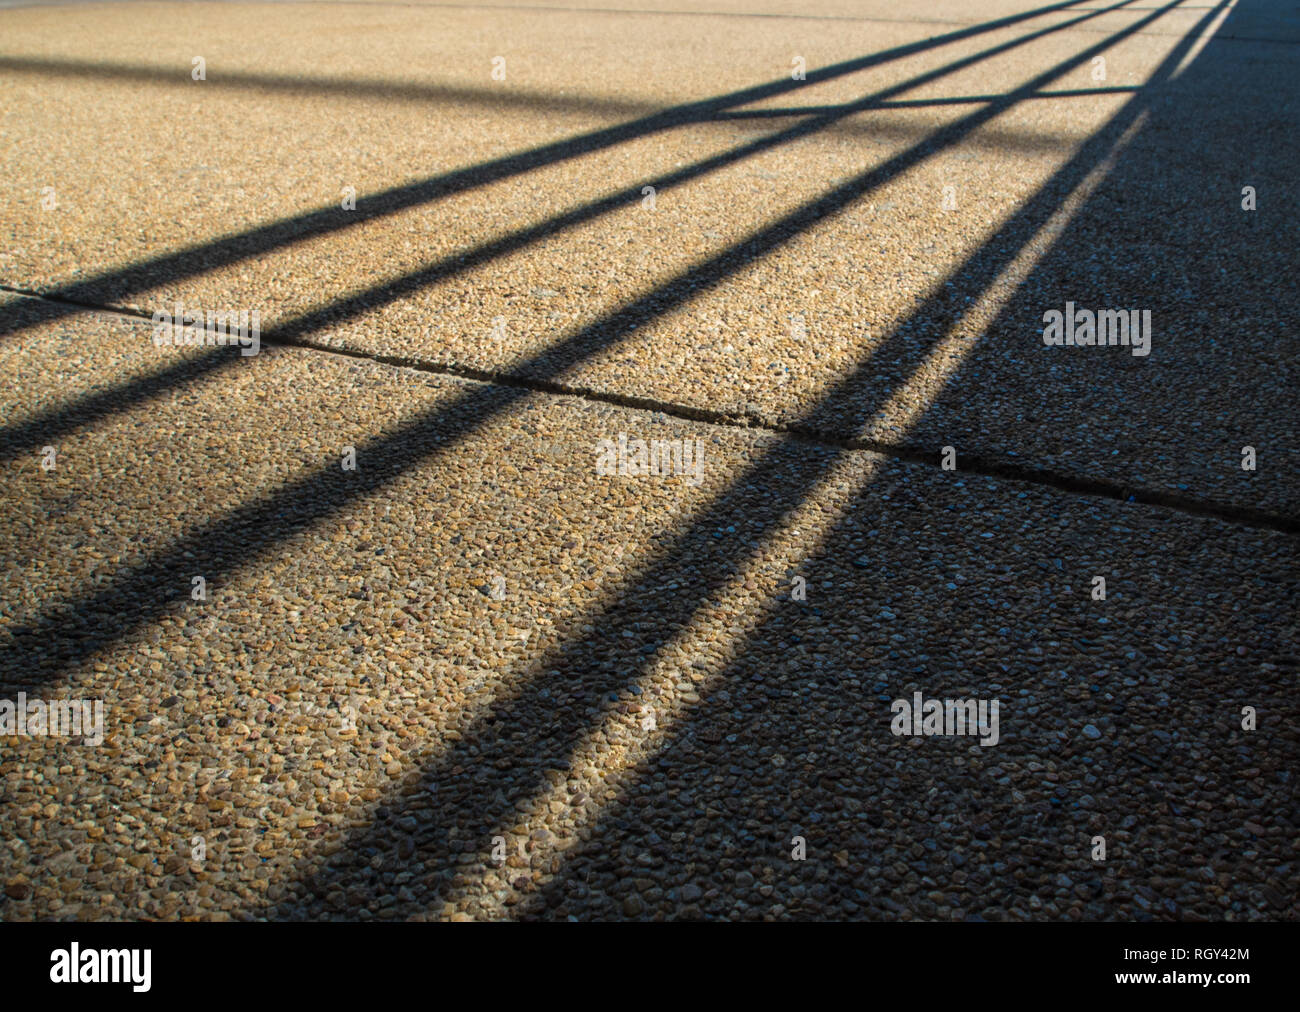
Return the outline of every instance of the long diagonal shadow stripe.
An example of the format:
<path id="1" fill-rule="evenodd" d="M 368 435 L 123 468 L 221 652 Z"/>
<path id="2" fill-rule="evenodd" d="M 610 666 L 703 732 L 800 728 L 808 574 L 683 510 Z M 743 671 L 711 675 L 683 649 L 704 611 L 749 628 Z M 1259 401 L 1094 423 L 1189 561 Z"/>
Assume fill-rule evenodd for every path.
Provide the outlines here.
<path id="1" fill-rule="evenodd" d="M 586 727 L 556 718 L 557 706 L 578 701 L 594 702 L 633 680 L 649 663 L 643 655 L 629 656 L 624 633 L 650 626 L 665 630 L 685 624 L 736 573 L 737 551 L 758 541 L 788 518 L 790 508 L 774 510 L 771 520 L 754 503 L 798 503 L 834 464 L 838 453 L 785 440 L 738 476 L 685 530 L 661 542 L 657 554 L 628 576 L 614 606 L 586 620 L 598 630 L 579 641 L 570 641 L 535 663 L 508 697 L 502 697 L 456 742 L 425 767 L 419 786 L 406 797 L 391 800 L 387 821 L 373 823 L 350 840 L 342 857 L 315 871 L 303 868 L 302 884 L 317 897 L 363 892 L 377 885 L 372 858 L 394 853 L 404 808 L 427 809 L 432 803 L 445 817 L 434 823 L 424 811 L 425 823 L 414 840 L 420 864 L 450 883 L 449 896 L 459 891 L 454 878 L 460 852 L 488 854 L 492 835 L 523 802 L 548 787 L 547 770 L 564 769 Z M 1029 203 L 953 275 L 978 291 L 990 285 L 1053 213 L 1061 190 L 1070 191 L 1102 160 L 1112 143 L 1131 125 L 1146 100 L 1145 93 L 1132 99 Z M 1123 31 L 1025 85 L 1036 88 L 1118 42 Z M 872 357 L 917 355 L 904 340 L 901 325 Z M 938 313 L 952 296 L 936 294 L 914 313 L 913 320 Z M 303 914 L 292 899 L 268 910 L 269 917 L 291 917 Z M 1191 43 L 1189 35 L 1161 65 L 1171 71 Z M 1180 4 L 1175 1 L 1138 22 L 1132 30 L 1149 23 Z M 830 397 L 850 396 L 854 378 L 849 376 Z M 541 675 L 557 669 L 570 679 L 561 686 Z M 736 528 L 724 544 L 711 535 L 726 525 Z M 678 589 L 669 600 L 651 591 L 671 583 Z M 689 573 L 679 560 L 692 559 Z"/>
<path id="2" fill-rule="evenodd" d="M 783 79 L 699 102 L 687 103 L 635 120 L 390 189 L 362 198 L 352 212 L 331 206 L 172 253 L 62 287 L 53 293 L 70 303 L 112 302 L 170 283 L 209 272 L 314 237 L 332 233 L 527 172 L 710 117 L 725 109 L 758 101 L 821 82 L 888 63 L 1076 5 L 1081 0 L 1068 0 L 812 71 L 801 81 Z M 43 311 L 42 320 L 54 320 L 76 312 L 76 305 L 49 303 Z M 11 316 L 0 318 L 0 336 L 13 332 L 18 320 Z"/>
<path id="3" fill-rule="evenodd" d="M 140 407 L 162 397 L 169 391 L 210 378 L 237 365 L 242 359 L 237 348 L 226 347 L 214 349 L 195 358 L 182 359 L 157 371 L 122 384 L 83 395 L 70 405 L 44 412 L 0 430 L 0 462 L 8 461 L 38 446 L 55 441 L 73 431 L 91 425 L 129 407 Z"/>
<path id="4" fill-rule="evenodd" d="M 514 107 L 542 113 L 593 112 L 609 115 L 647 115 L 664 111 L 662 105 L 616 99 L 520 92 L 501 89 L 437 83 L 421 84 L 385 80 L 307 77 L 224 69 L 204 82 L 205 89 L 246 91 L 298 95 L 329 95 L 345 98 L 376 98 L 386 100 L 485 106 L 494 109 Z M 190 89 L 193 85 L 187 68 L 178 73 L 172 68 L 59 58 L 0 55 L 0 72 L 59 78 L 83 78 L 100 82 L 126 82 Z"/>
<path id="5" fill-rule="evenodd" d="M 0 665 L 36 685 L 49 679 L 64 666 L 82 662 L 106 640 L 97 634 L 68 636 L 69 622 L 84 625 L 93 615 L 112 622 L 117 640 L 159 616 L 182 596 L 183 582 L 168 574 L 201 570 L 207 575 L 229 572 L 237 559 L 251 562 L 270 544 L 336 513 L 351 497 L 368 495 L 387 485 L 392 472 L 416 466 L 436 450 L 450 418 L 466 418 L 465 406 L 473 409 L 451 442 L 461 442 L 494 413 L 525 394 L 515 387 L 494 391 L 471 391 L 449 408 L 406 421 L 391 435 L 378 437 L 357 450 L 360 457 L 384 462 L 383 466 L 356 473 L 343 485 L 338 473 L 328 468 L 295 481 L 280 492 L 209 522 L 174 545 L 69 609 L 66 601 L 51 606 L 0 658 Z M 1178 0 L 1031 80 L 1003 98 L 932 134 L 927 140 L 787 215 L 741 242 L 533 357 L 519 368 L 522 374 L 556 377 L 573 364 L 626 337 L 638 325 L 719 285 L 754 259 L 784 244 L 827 214 L 843 208 L 1015 104 L 1018 95 L 1035 91 L 1092 58 L 1183 0 Z M 142 602 L 127 617 L 120 614 L 122 600 Z M 329 317 L 323 313 L 308 314 L 316 327 Z M 293 324 L 276 330 L 297 333 Z"/>
<path id="6" fill-rule="evenodd" d="M 831 113 L 851 107 L 855 111 L 937 107 L 953 105 L 982 104 L 995 101 L 1000 97 L 996 94 L 952 96 L 905 100 L 889 100 L 875 99 L 828 105 L 751 110 L 740 110 L 723 112 L 714 117 L 715 121 L 741 120 L 771 118 L 787 118 Z M 1137 85 L 1074 89 L 1064 89 L 1025 95 L 1023 101 L 1136 93 L 1142 87 Z M 1067 29 L 1078 21 L 1050 27 L 1043 34 L 1059 29 Z"/>

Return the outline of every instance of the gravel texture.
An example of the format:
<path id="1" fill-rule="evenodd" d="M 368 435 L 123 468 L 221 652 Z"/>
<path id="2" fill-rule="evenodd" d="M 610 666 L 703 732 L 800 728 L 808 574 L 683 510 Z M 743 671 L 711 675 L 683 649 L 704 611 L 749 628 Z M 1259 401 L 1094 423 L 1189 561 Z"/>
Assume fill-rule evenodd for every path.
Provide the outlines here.
<path id="1" fill-rule="evenodd" d="M 59 9 L 9 12 L 2 56 L 10 185 L 0 210 L 14 230 L 0 274 L 17 287 L 72 290 L 84 301 L 144 307 L 258 308 L 268 331 L 357 350 L 530 377 L 937 452 L 948 443 L 987 458 L 1282 515 L 1300 503 L 1294 364 L 1297 272 L 1295 163 L 1300 157 L 1294 44 L 1217 40 L 1193 52 L 1213 10 L 1085 5 L 971 35 L 978 22 L 853 21 L 685 16 L 425 7 L 329 8 L 185 4 L 124 17 L 117 6 L 79 10 L 74 31 Z M 1043 347 L 1043 314 L 1070 301 L 1082 309 L 1150 309 L 1153 351 Z M 952 330 L 964 339 L 961 369 L 917 393 L 927 417 L 911 427 L 886 402 Z M 785 78 L 781 93 L 606 137 L 601 131 Z M 836 104 L 872 101 L 916 103 L 961 97 L 994 101 L 852 111 Z M 929 47 L 862 68 L 852 61 L 934 39 Z M 1061 206 L 1101 164 L 1108 168 L 1061 221 Z M 1015 256 L 1028 258 L 1012 292 L 1001 275 Z M 791 54 L 803 55 L 814 80 L 790 80 Z M 207 81 L 188 75 L 195 48 L 206 51 Z M 1248 444 L 1262 463 L 1250 477 L 1238 465 Z M 491 80 L 492 55 L 506 54 L 506 81 Z M 1241 210 L 1242 186 L 1257 187 L 1258 210 Z M 541 147 L 546 153 L 502 169 L 500 160 Z M 754 114 L 801 108 L 823 112 L 777 119 Z M 356 211 L 342 210 L 343 187 L 356 187 Z M 41 209 L 44 186 L 55 187 L 57 209 Z M 1106 80 L 1094 81 L 1093 54 L 1105 58 Z M 641 191 L 657 185 L 653 210 Z"/>
<path id="2" fill-rule="evenodd" d="M 1297 664 L 1295 538 L 1155 509 L 795 443 L 753 430 L 701 425 L 636 410 L 461 381 L 302 349 L 268 350 L 251 359 L 213 351 L 153 348 L 146 324 L 90 314 L 28 329 L 5 345 L 6 417 L 19 422 L 216 353 L 227 362 L 156 398 L 114 400 L 112 414 L 62 433 L 55 470 L 41 471 L 38 448 L 6 455 L 4 697 L 103 698 L 108 710 L 103 745 L 39 737 L 10 739 L 4 758 L 6 917 L 445 916 L 869 916 L 1272 917 L 1295 914 L 1288 893 L 1296 836 L 1291 779 L 1300 747 L 1289 714 Z M 1001 699 L 1000 743 L 893 736 L 890 700 L 925 695 Z M 702 440 L 702 478 L 598 476 L 595 443 L 618 436 Z M 1090 860 L 1092 836 L 1107 837 L 1107 864 Z M 1259 730 L 1240 730 L 1241 707 L 1256 707 Z M 192 576 L 206 575 L 207 601 L 190 599 Z M 1107 576 L 1107 601 L 1091 600 L 1092 576 Z M 788 859 L 793 836 L 805 837 L 807 861 Z M 343 471 L 339 454 L 355 445 L 358 471 Z M 492 862 L 494 836 L 505 838 L 505 867 Z M 807 600 L 791 600 L 796 575 L 806 580 Z"/>
<path id="3" fill-rule="evenodd" d="M 652 0 L 629 12 L 407 4 L 116 4 L 0 10 L 0 237 L 0 699 L 103 701 L 103 743 L 37 734 L 0 737 L 0 918 L 693 919 L 1296 919 L 1299 483 L 1295 406 L 1297 50 L 1282 4 L 1232 15 L 1199 47 L 1214 9 L 1081 3 L 978 32 L 1028 3 L 818 4 L 816 15 L 735 0 L 689 15 Z M 1152 350 L 1044 347 L 1042 313 L 1065 305 L 1152 310 Z M 149 313 L 184 306 L 261 312 L 261 352 L 154 345 Z M 924 698 L 999 700 L 998 739 L 894 734 L 891 703 Z M 601 474 L 599 441 L 621 436 L 700 447 L 700 476 Z M 793 55 L 806 56 L 809 81 L 789 80 Z M 190 80 L 190 57 L 203 54 L 208 80 Z"/>

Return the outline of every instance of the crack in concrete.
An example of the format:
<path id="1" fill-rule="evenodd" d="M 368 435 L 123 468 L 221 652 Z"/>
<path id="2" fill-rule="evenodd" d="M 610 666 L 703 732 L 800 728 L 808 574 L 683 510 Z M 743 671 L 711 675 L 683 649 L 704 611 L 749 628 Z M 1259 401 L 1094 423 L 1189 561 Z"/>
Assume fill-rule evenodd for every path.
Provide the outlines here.
<path id="1" fill-rule="evenodd" d="M 940 467 L 940 454 L 913 443 L 844 437 L 805 425 L 777 423 L 750 412 L 725 412 L 617 392 L 451 363 L 439 363 L 413 357 L 378 354 L 357 349 L 332 346 L 302 338 L 275 338 L 273 328 L 260 339 L 268 347 L 296 348 L 476 382 L 662 414 L 678 419 L 725 427 L 765 432 L 823 448 L 877 453 L 911 463 Z M 1211 518 L 1243 526 L 1300 535 L 1300 517 L 1127 485 L 1119 482 L 1014 463 L 1005 458 L 963 452 L 961 469 L 952 473 L 1022 482 L 1074 494 L 1112 499 L 1131 504 L 1166 508 L 1189 515 Z M 151 314 L 121 306 L 91 303 L 0 282 L 0 292 L 151 322 Z"/>

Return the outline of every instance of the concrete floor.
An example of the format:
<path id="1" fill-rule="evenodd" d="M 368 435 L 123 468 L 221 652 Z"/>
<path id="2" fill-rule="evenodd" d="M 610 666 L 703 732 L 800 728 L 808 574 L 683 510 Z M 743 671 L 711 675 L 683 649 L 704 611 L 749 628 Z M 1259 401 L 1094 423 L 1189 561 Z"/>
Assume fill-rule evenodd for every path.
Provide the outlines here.
<path id="1" fill-rule="evenodd" d="M 27 733 L 0 742 L 0 918 L 1295 919 L 1296 808 L 1300 434 L 1296 404 L 1300 18 L 1283 0 L 1212 4 L 718 0 L 701 9 L 659 1 L 576 3 L 115 3 L 0 6 L 0 376 L 0 699 L 103 701 L 103 741 Z M 1150 311 L 1150 351 L 1044 345 L 1044 314 L 1067 306 Z M 894 702 L 923 697 L 999 701 L 997 738 L 895 734 Z M 159 344 L 156 311 L 257 312 L 260 352 Z M 670 474 L 604 474 L 601 448 L 623 437 L 683 446 L 700 467 Z"/>

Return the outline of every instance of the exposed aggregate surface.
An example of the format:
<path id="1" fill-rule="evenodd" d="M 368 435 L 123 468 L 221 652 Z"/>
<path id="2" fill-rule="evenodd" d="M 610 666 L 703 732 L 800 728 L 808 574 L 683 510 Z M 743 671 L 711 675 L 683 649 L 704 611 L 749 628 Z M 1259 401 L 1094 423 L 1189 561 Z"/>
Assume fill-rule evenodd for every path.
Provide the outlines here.
<path id="1" fill-rule="evenodd" d="M 0 698 L 103 700 L 104 742 L 36 735 L 0 737 L 0 918 L 690 919 L 1295 919 L 1298 731 L 1296 305 L 1297 34 L 1274 5 L 1246 4 L 1219 24 L 1210 6 L 1073 4 L 976 34 L 974 26 L 1030 10 L 1029 3 L 816 5 L 723 0 L 691 16 L 652 0 L 631 12 L 409 4 L 100 4 L 0 10 L 0 130 L 7 184 L 0 201 L 0 639 Z M 1065 305 L 1152 309 L 1152 350 L 1044 347 L 1042 314 Z M 149 313 L 175 306 L 260 311 L 261 352 L 155 345 Z M 924 697 L 1000 700 L 999 741 L 893 734 L 891 701 Z M 599 474 L 599 441 L 624 435 L 699 446 L 700 476 Z M 1212 506 L 1221 516 L 1078 491 L 1090 483 Z M 700 111 L 700 103 L 772 83 L 769 95 Z M 817 78 L 818 70 L 894 50 L 899 55 Z M 1032 480 L 962 470 L 969 457 Z M 811 80 L 789 78 L 798 53 Z"/>

